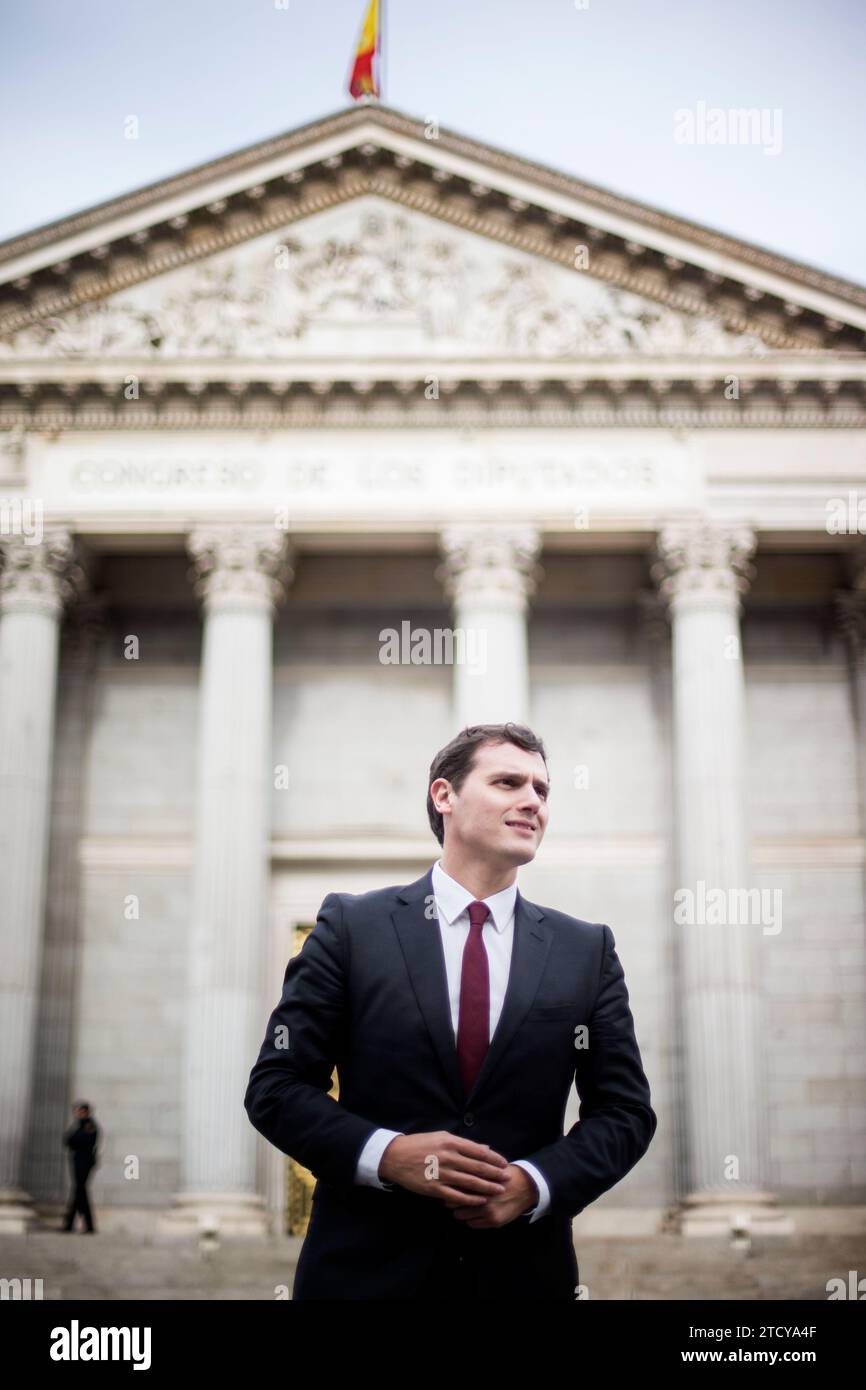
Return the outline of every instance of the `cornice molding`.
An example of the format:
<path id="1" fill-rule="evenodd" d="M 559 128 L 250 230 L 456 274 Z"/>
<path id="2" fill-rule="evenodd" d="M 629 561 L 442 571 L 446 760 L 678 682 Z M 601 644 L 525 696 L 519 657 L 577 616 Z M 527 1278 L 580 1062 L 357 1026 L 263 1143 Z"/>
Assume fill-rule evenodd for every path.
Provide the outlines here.
<path id="1" fill-rule="evenodd" d="M 659 370 L 647 378 L 637 366 L 632 377 L 608 376 L 596 365 L 597 376 L 490 378 L 448 375 L 448 364 L 443 364 L 438 399 L 427 398 L 424 380 L 292 380 L 255 378 L 202 380 L 163 375 L 160 366 L 140 378 L 138 400 L 125 399 L 122 375 L 113 380 L 0 381 L 0 456 L 5 431 L 12 449 L 21 447 L 21 431 L 173 429 L 177 430 L 313 428 L 463 428 L 542 427 L 861 429 L 866 425 L 866 382 L 853 372 L 849 379 L 823 378 L 819 380 L 740 376 L 738 398 L 729 400 L 725 384 L 740 367 L 734 362 L 725 376 L 691 378 L 666 376 Z"/>
<path id="2" fill-rule="evenodd" d="M 321 142 L 326 136 L 363 126 L 401 133 L 423 143 L 423 156 L 412 157 L 369 140 L 221 198 L 15 278 L 6 277 L 5 298 L 0 297 L 0 334 L 8 335 L 48 317 L 53 317 L 364 195 L 375 195 L 508 247 L 552 262 L 581 275 L 589 275 L 680 312 L 717 319 L 729 332 L 755 334 L 769 347 L 786 351 L 844 348 L 861 351 L 865 343 L 862 326 L 844 321 L 617 234 L 454 173 L 434 163 L 437 151 L 464 155 L 494 171 L 532 181 L 538 187 L 563 194 L 731 256 L 743 263 L 865 309 L 866 290 L 669 216 L 444 131 L 436 141 L 424 140 L 424 125 L 381 107 L 349 112 L 172 179 L 0 246 L 0 267 L 39 247 L 210 183 L 218 177 Z M 577 247 L 586 250 L 589 260 L 576 264 Z"/>
<path id="3" fill-rule="evenodd" d="M 659 231 L 693 241 L 706 249 L 735 257 L 764 270 L 866 307 L 866 287 L 650 206 L 440 126 L 435 141 L 428 138 L 427 123 L 384 105 L 355 105 L 195 167 L 12 238 L 0 243 L 0 265 L 71 235 L 87 231 L 121 215 L 140 211 L 223 178 L 366 126 L 373 126 L 488 166 L 504 174 L 536 182 L 541 188 L 584 201 L 607 211 L 638 220 Z"/>

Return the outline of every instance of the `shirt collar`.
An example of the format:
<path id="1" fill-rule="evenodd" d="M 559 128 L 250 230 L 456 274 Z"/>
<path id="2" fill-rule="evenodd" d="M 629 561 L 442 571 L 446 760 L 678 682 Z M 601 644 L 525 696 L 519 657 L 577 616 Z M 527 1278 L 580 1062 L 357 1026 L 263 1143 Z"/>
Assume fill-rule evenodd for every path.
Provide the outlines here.
<path id="1" fill-rule="evenodd" d="M 438 909 L 449 924 L 453 924 L 470 903 L 476 900 L 471 892 L 444 871 L 439 860 L 432 867 L 432 887 Z M 516 879 L 513 884 L 482 900 L 490 909 L 490 919 L 496 930 L 501 933 L 506 929 L 515 910 L 517 884 Z"/>

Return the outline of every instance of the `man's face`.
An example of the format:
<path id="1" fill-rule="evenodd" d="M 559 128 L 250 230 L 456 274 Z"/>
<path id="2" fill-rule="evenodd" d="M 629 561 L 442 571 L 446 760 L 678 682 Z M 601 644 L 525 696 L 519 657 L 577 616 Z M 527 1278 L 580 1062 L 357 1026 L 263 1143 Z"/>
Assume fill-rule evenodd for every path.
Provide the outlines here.
<path id="1" fill-rule="evenodd" d="M 548 780 L 544 760 L 539 753 L 531 753 L 505 740 L 500 743 L 484 743 L 476 750 L 474 764 L 459 791 L 454 791 L 447 779 L 437 779 L 431 789 L 435 805 L 443 811 L 446 845 L 459 846 L 462 852 L 516 866 L 532 861 L 539 847 L 548 821 Z"/>

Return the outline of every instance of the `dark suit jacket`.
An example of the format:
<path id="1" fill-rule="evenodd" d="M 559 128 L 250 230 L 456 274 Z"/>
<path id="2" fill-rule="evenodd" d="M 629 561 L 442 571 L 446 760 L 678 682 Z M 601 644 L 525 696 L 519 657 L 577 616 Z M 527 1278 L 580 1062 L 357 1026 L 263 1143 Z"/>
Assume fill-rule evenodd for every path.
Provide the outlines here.
<path id="1" fill-rule="evenodd" d="M 517 891 L 510 977 L 500 1019 L 471 1092 L 465 1095 L 459 1073 L 439 929 L 434 914 L 431 869 L 414 883 L 356 895 L 329 893 L 323 901 L 316 925 L 286 969 L 283 990 L 249 1079 L 244 1104 L 251 1122 L 270 1142 L 313 1172 L 317 1182 L 295 1279 L 293 1299 L 409 1299 L 425 1297 L 431 1271 L 449 1271 L 462 1258 L 493 1297 L 574 1298 L 579 1279 L 571 1232 L 571 1218 L 621 1179 L 645 1153 L 657 1126 L 612 930 L 530 902 Z M 399 1187 L 386 1191 L 354 1182 L 358 1157 L 368 1138 L 379 1126 L 409 1133 L 444 1130 L 490 1146 L 510 1161 L 529 1159 L 550 1185 L 551 1209 L 534 1223 L 525 1216 L 497 1229 L 471 1229 L 440 1201 Z M 564 1111 L 573 1080 L 580 1096 L 580 1120 L 563 1136 Z M 588 1027 L 587 1047 L 575 1047 L 577 1026 Z M 326 1095 L 337 1067 L 340 1099 Z"/>
<path id="2" fill-rule="evenodd" d="M 79 1121 L 67 1131 L 64 1137 L 64 1143 L 70 1151 L 69 1157 L 76 1176 L 86 1177 L 98 1161 L 96 1149 L 99 1138 L 99 1129 L 92 1117 Z"/>

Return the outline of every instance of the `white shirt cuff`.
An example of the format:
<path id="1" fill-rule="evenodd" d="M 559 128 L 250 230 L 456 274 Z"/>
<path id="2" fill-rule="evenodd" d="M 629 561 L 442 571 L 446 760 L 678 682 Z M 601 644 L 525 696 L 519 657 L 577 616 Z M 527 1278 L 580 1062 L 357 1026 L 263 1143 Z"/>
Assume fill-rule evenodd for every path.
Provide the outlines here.
<path id="1" fill-rule="evenodd" d="M 516 1160 L 515 1164 L 522 1167 L 534 1180 L 538 1189 L 539 1197 L 537 1205 L 522 1214 L 529 1219 L 531 1223 L 537 1220 L 546 1213 L 550 1205 L 550 1196 L 548 1184 L 541 1173 L 531 1162 L 524 1160 Z"/>
<path id="2" fill-rule="evenodd" d="M 355 1180 L 358 1184 L 374 1186 L 382 1190 L 392 1190 L 394 1184 L 385 1182 L 379 1178 L 378 1169 L 382 1156 L 389 1143 L 402 1133 L 383 1128 L 376 1129 L 365 1144 L 358 1161 Z"/>

